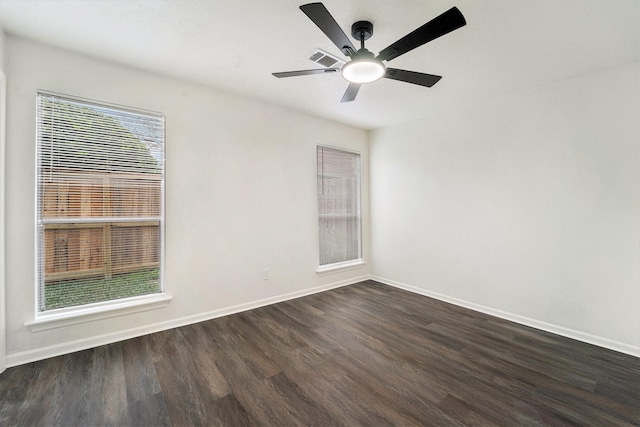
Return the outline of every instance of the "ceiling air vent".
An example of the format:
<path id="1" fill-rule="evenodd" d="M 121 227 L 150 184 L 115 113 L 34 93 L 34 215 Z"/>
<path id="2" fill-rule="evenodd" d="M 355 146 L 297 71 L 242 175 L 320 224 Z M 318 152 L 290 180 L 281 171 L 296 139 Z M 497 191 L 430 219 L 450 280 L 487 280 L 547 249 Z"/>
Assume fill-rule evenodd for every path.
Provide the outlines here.
<path id="1" fill-rule="evenodd" d="M 310 60 L 323 66 L 327 68 L 341 68 L 346 62 L 320 49 L 316 49 L 309 57 Z"/>

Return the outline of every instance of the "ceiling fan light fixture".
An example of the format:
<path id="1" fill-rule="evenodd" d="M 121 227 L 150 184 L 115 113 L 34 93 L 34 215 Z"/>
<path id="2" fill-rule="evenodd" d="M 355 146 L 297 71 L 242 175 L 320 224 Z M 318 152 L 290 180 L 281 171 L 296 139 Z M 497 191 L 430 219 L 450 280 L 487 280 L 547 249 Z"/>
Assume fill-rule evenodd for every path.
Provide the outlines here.
<path id="1" fill-rule="evenodd" d="M 350 61 L 342 66 L 332 64 L 333 68 L 329 68 L 272 73 L 276 78 L 333 73 L 340 69 L 343 77 L 349 84 L 345 93 L 340 102 L 349 102 L 354 100 L 362 84 L 370 83 L 383 78 L 427 87 L 431 87 L 443 77 L 435 75 L 412 71 L 386 67 L 382 62 L 392 60 L 427 43 L 466 25 L 466 20 L 457 7 L 453 7 L 385 48 L 376 56 L 365 48 L 365 43 L 373 34 L 373 24 L 369 21 L 356 21 L 351 28 L 351 34 L 353 38 L 360 41 L 360 47 L 358 51 L 330 13 L 320 1 L 299 6 L 299 7 L 345 56 L 350 57 Z"/>
<path id="2" fill-rule="evenodd" d="M 344 79 L 352 83 L 364 84 L 373 82 L 378 80 L 384 76 L 386 71 L 385 65 L 380 61 L 374 58 L 362 58 L 360 59 L 355 59 L 349 62 L 342 67 L 341 73 Z"/>

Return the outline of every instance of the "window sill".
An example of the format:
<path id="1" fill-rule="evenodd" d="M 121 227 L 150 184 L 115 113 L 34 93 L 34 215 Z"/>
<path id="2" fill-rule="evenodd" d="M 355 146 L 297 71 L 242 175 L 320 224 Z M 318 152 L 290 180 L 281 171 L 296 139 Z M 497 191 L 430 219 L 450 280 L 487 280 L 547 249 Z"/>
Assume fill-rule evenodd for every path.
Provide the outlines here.
<path id="1" fill-rule="evenodd" d="M 65 327 L 94 321 L 162 308 L 167 307 L 173 296 L 166 294 L 147 296 L 130 299 L 119 302 L 109 302 L 105 304 L 94 305 L 90 307 L 79 308 L 42 314 L 36 317 L 36 319 L 24 324 L 33 332 L 37 332 Z"/>
<path id="2" fill-rule="evenodd" d="M 331 264 L 319 267 L 316 271 L 319 276 L 330 274 L 337 273 L 350 270 L 362 268 L 366 263 L 361 259 L 350 261 L 344 262 Z"/>

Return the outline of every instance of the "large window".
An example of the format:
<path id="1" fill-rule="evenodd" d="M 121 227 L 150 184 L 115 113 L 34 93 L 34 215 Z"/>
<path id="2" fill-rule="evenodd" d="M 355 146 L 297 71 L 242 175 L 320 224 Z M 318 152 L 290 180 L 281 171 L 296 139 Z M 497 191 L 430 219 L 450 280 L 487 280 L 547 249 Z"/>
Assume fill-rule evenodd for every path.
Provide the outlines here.
<path id="1" fill-rule="evenodd" d="M 37 250 L 38 312 L 159 293 L 163 292 L 162 278 L 164 203 L 164 119 L 162 115 L 92 102 L 39 91 L 37 95 Z"/>
<path id="2" fill-rule="evenodd" d="M 356 261 L 361 259 L 360 183 L 360 155 L 352 152 L 321 146 L 317 146 L 317 182 L 319 221 L 319 238 L 320 266 Z"/>

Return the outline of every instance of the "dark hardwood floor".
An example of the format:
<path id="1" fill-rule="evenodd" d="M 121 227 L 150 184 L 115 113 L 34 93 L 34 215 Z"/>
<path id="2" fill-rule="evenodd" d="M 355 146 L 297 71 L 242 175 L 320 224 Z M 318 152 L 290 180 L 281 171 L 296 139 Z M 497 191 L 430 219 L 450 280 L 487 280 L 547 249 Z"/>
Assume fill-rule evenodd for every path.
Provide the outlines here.
<path id="1" fill-rule="evenodd" d="M 395 425 L 560 426 L 570 425 L 601 426 L 640 425 L 640 359 L 523 326 L 370 281 L 218 319 L 8 369 L 0 377 L 0 426 L 62 425 L 231 426 L 260 425 L 374 426 Z"/>

